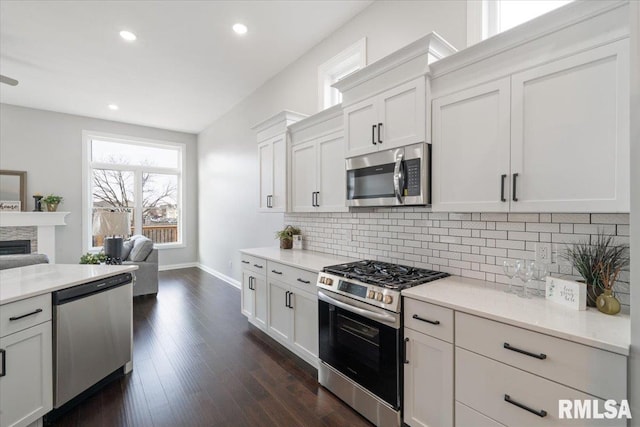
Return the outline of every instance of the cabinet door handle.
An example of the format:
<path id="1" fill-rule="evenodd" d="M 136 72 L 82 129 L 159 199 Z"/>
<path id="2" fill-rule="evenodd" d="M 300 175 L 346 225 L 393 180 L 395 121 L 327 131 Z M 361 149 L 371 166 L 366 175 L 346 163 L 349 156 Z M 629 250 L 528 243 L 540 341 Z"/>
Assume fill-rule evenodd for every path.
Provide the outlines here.
<path id="1" fill-rule="evenodd" d="M 507 176 L 507 174 L 502 174 L 501 177 L 501 202 L 505 202 L 507 201 L 505 195 L 505 183 Z"/>
<path id="2" fill-rule="evenodd" d="M 2 361 L 0 367 L 0 377 L 2 377 L 6 375 L 6 352 L 4 349 L 0 349 L 0 357 L 2 357 Z"/>
<path id="3" fill-rule="evenodd" d="M 316 207 L 320 207 L 319 203 L 318 199 L 319 201 L 319 196 L 320 192 L 315 192 L 315 205 Z"/>
<path id="4" fill-rule="evenodd" d="M 411 317 L 414 319 L 431 324 L 435 325 L 439 325 L 440 323 L 440 321 L 436 320 L 431 320 L 424 318 L 423 318 L 416 314 L 415 314 Z"/>
<path id="5" fill-rule="evenodd" d="M 284 274 L 280 271 L 278 271 L 274 269 L 270 271 L 275 274 L 281 275 Z"/>
<path id="6" fill-rule="evenodd" d="M 288 299 L 290 291 L 286 291 L 285 296 L 285 306 L 289 308 L 289 299 Z"/>
<path id="7" fill-rule="evenodd" d="M 251 290 L 255 290 L 255 285 L 254 287 L 255 282 L 255 278 L 252 276 L 250 276 L 249 279 L 249 289 Z"/>
<path id="8" fill-rule="evenodd" d="M 504 395 L 504 400 L 509 403 L 515 406 L 525 410 L 538 416 L 542 418 L 547 416 L 547 412 L 544 410 L 539 410 L 539 411 L 531 408 L 523 404 L 513 400 L 512 401 L 511 397 L 507 394 Z"/>
<path id="9" fill-rule="evenodd" d="M 264 267 L 262 265 L 254 264 L 254 267 L 262 269 Z"/>
<path id="10" fill-rule="evenodd" d="M 376 145 L 377 144 L 375 140 L 375 137 L 376 125 L 373 125 L 372 128 L 372 141 L 373 145 Z"/>
<path id="11" fill-rule="evenodd" d="M 517 178 L 519 174 L 518 173 L 514 173 L 513 176 L 513 195 L 512 199 L 515 203 L 516 202 L 518 201 L 517 194 L 517 187 L 516 189 Z"/>
<path id="12" fill-rule="evenodd" d="M 547 358 L 547 355 L 543 353 L 536 354 L 531 352 L 514 347 L 512 347 L 509 343 L 505 342 L 503 346 L 506 349 L 538 359 L 543 360 Z"/>
<path id="13" fill-rule="evenodd" d="M 249 264 L 250 262 L 245 260 L 241 260 L 241 262 L 245 264 Z"/>
<path id="14" fill-rule="evenodd" d="M 43 310 L 39 308 L 32 312 L 22 315 L 8 318 L 10 321 L 14 321 L 17 320 L 34 315 L 35 315 L 42 312 Z"/>
<path id="15" fill-rule="evenodd" d="M 379 144 L 382 144 L 383 142 L 381 139 L 381 131 L 383 124 L 384 123 L 378 123 L 378 129 L 377 133 L 378 141 Z"/>
<path id="16" fill-rule="evenodd" d="M 297 278 L 297 281 L 305 284 L 310 284 L 311 282 L 307 280 L 304 280 L 300 278 Z"/>
<path id="17" fill-rule="evenodd" d="M 293 307 L 291 298 L 293 294 L 293 292 L 289 292 L 288 303 L 288 307 L 291 309 L 295 308 Z"/>
<path id="18" fill-rule="evenodd" d="M 409 364 L 409 361 L 407 357 L 407 345 L 409 341 L 409 338 L 405 338 L 404 340 L 403 357 L 404 358 L 403 363 L 405 364 Z"/>

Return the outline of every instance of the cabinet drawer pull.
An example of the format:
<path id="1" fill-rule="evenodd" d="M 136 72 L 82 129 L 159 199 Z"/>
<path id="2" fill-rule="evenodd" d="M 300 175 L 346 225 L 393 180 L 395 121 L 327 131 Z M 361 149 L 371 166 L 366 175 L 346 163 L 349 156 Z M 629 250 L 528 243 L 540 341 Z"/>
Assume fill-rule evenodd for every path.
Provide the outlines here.
<path id="1" fill-rule="evenodd" d="M 509 403 L 520 408 L 532 413 L 542 418 L 547 416 L 547 412 L 544 410 L 539 410 L 539 411 L 531 408 L 521 403 L 515 401 L 511 399 L 509 395 L 505 394 L 504 396 L 504 400 Z"/>
<path id="2" fill-rule="evenodd" d="M 502 174 L 501 177 L 501 196 L 500 200 L 501 202 L 505 202 L 507 201 L 505 195 L 505 183 L 507 176 L 507 174 Z"/>
<path id="3" fill-rule="evenodd" d="M 372 128 L 372 141 L 373 145 L 376 145 L 377 144 L 375 140 L 375 135 L 376 125 L 373 125 Z"/>
<path id="4" fill-rule="evenodd" d="M 381 131 L 383 124 L 384 123 L 378 123 L 378 128 L 377 133 L 378 141 L 376 141 L 380 144 L 384 143 L 383 142 L 381 139 Z"/>
<path id="5" fill-rule="evenodd" d="M 250 262 L 245 260 L 241 260 L 241 262 L 245 264 L 249 264 Z"/>
<path id="6" fill-rule="evenodd" d="M 43 310 L 39 308 L 35 310 L 34 311 L 20 316 L 10 317 L 9 320 L 12 321 L 18 320 L 29 316 L 35 315 L 42 312 Z"/>
<path id="7" fill-rule="evenodd" d="M 275 274 L 281 275 L 284 274 L 280 271 L 278 271 L 274 269 L 270 271 Z"/>
<path id="8" fill-rule="evenodd" d="M 405 338 L 404 340 L 403 359 L 404 359 L 403 362 L 405 364 L 409 364 L 409 361 L 407 357 L 407 345 L 409 341 L 409 338 Z"/>
<path id="9" fill-rule="evenodd" d="M 508 343 L 505 342 L 503 346 L 506 349 L 519 353 L 535 358 L 542 360 L 546 359 L 547 355 L 543 353 L 536 354 L 531 352 L 514 347 L 513 347 Z"/>
<path id="10" fill-rule="evenodd" d="M 513 176 L 513 195 L 512 199 L 514 202 L 518 202 L 516 185 L 517 181 L 518 173 L 514 173 Z"/>
<path id="11" fill-rule="evenodd" d="M 415 314 L 411 317 L 414 319 L 431 324 L 435 325 L 439 325 L 440 323 L 440 321 L 436 320 L 431 320 L 423 318 L 416 314 Z"/>
<path id="12" fill-rule="evenodd" d="M 263 266 L 262 265 L 254 264 L 254 267 L 259 268 L 261 268 L 262 270 Z"/>
<path id="13" fill-rule="evenodd" d="M 310 284 L 311 282 L 307 280 L 304 280 L 300 278 L 297 278 L 297 281 L 305 284 Z"/>
<path id="14" fill-rule="evenodd" d="M 2 361 L 0 367 L 0 377 L 2 377 L 6 375 L 6 352 L 4 349 L 0 349 L 0 357 L 2 357 Z"/>

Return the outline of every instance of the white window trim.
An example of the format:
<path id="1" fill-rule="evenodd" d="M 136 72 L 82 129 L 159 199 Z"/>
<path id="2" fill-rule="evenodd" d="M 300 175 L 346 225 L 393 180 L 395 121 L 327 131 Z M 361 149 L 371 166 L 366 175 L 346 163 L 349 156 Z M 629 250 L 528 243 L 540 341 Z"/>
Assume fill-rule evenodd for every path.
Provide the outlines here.
<path id="1" fill-rule="evenodd" d="M 366 66 L 366 59 L 367 55 L 366 48 L 366 36 L 342 51 L 318 67 L 318 111 L 321 111 L 333 105 L 326 105 L 326 100 L 327 92 L 331 90 L 330 85 L 336 82 L 335 76 L 338 75 L 344 76 L 345 71 L 355 69 L 354 71 L 362 68 Z"/>
<path id="2" fill-rule="evenodd" d="M 171 243 L 156 243 L 153 247 L 160 250 L 184 248 L 188 245 L 185 231 L 187 214 L 186 181 L 186 144 L 174 142 L 142 138 L 87 130 L 82 130 L 82 137 L 82 222 L 82 253 L 93 252 L 98 252 L 101 248 L 92 247 L 89 243 L 91 239 L 92 211 L 90 204 L 92 200 L 91 187 L 91 181 L 89 173 L 93 166 L 102 167 L 114 170 L 125 170 L 141 173 L 143 169 L 152 173 L 155 172 L 154 168 L 131 165 L 126 166 L 114 164 L 91 162 L 91 139 L 106 139 L 110 141 L 136 144 L 164 148 L 168 146 L 178 148 L 179 158 L 181 169 L 173 169 L 178 176 L 179 193 L 178 198 L 179 212 L 178 230 L 179 242 Z M 141 189 L 136 188 L 135 200 L 141 200 Z M 158 168 L 157 172 L 166 173 L 171 168 Z"/>

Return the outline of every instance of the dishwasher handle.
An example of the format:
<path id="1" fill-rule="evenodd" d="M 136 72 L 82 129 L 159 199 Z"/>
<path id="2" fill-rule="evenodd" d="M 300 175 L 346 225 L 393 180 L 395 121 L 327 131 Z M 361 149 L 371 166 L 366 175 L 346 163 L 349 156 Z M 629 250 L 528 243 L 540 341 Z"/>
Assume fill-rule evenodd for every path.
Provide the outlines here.
<path id="1" fill-rule="evenodd" d="M 75 286 L 58 291 L 53 292 L 53 305 L 61 305 L 98 293 L 103 292 L 132 283 L 133 277 L 131 273 L 125 273 L 103 279 Z"/>

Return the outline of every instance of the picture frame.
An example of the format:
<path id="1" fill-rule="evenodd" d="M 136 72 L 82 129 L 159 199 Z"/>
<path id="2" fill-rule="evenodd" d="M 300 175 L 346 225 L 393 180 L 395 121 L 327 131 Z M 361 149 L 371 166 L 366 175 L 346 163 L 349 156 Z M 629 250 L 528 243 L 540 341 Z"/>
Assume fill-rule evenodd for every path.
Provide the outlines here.
<path id="1" fill-rule="evenodd" d="M 8 202 L 16 201 L 20 201 L 20 211 L 26 211 L 26 185 L 27 171 L 0 170 L 0 200 Z"/>
<path id="2" fill-rule="evenodd" d="M 19 201 L 6 201 L 0 200 L 0 211 L 5 212 L 20 212 L 22 203 Z"/>

